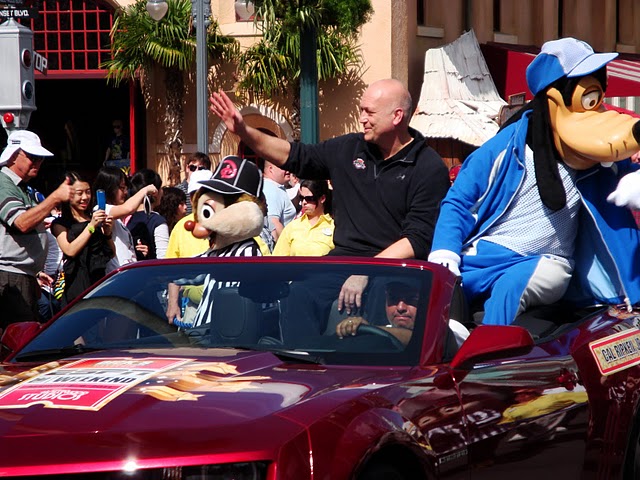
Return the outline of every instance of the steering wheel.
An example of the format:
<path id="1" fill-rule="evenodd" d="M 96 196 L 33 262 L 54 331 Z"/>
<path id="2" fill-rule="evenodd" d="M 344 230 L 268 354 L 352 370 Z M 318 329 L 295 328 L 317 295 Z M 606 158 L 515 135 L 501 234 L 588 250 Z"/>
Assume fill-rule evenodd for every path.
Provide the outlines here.
<path id="1" fill-rule="evenodd" d="M 386 338 L 392 345 L 395 349 L 399 351 L 404 351 L 405 347 L 400 340 L 391 333 L 385 329 L 370 325 L 366 324 L 360 324 L 357 330 L 358 334 L 373 335 L 380 336 Z"/>
<path id="2" fill-rule="evenodd" d="M 71 308 L 67 313 L 73 313 L 85 310 L 94 309 L 105 309 L 127 317 L 131 319 L 139 325 L 146 327 L 158 335 L 165 335 L 176 332 L 176 328 L 168 323 L 166 319 L 159 316 L 135 302 L 125 298 L 113 296 L 106 296 L 104 297 L 95 297 L 82 300 Z M 171 339 L 167 338 L 170 343 L 176 345 Z"/>

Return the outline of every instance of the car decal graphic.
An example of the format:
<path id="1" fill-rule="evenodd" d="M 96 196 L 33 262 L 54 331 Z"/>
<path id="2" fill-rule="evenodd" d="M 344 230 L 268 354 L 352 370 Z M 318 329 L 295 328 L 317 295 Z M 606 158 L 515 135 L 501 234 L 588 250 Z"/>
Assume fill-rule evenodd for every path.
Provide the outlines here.
<path id="1" fill-rule="evenodd" d="M 609 375 L 635 365 L 640 364 L 640 329 L 633 328 L 589 343 L 589 347 L 595 359 L 600 372 L 604 375 Z"/>
<path id="2" fill-rule="evenodd" d="M 192 359 L 155 357 L 143 358 L 115 357 L 111 358 L 94 358 L 81 360 L 37 374 L 0 393 L 0 409 L 15 408 L 26 408 L 32 405 L 41 404 L 48 408 L 70 409 L 98 411 L 112 400 L 128 390 L 153 376 L 192 361 Z"/>
<path id="3" fill-rule="evenodd" d="M 144 394 L 149 395 L 159 400 L 171 402 L 175 401 L 196 400 L 205 392 L 232 393 L 251 390 L 260 391 L 265 389 L 265 382 L 275 385 L 271 378 L 266 376 L 237 376 L 239 373 L 236 366 L 220 362 L 195 362 L 190 364 L 182 366 L 155 378 L 153 384 L 142 384 L 134 391 Z"/>

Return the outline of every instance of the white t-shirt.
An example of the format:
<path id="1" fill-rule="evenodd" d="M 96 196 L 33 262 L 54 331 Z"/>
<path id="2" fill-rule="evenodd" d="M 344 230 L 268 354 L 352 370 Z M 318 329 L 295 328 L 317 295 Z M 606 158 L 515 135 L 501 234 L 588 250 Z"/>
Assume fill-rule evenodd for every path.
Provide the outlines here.
<path id="1" fill-rule="evenodd" d="M 107 264 L 106 269 L 106 274 L 122 266 L 136 261 L 136 257 L 132 235 L 120 219 L 114 219 L 113 223 L 112 232 L 114 242 L 116 249 L 116 256 L 111 259 Z M 107 203 L 105 211 L 108 215 L 113 205 Z"/>

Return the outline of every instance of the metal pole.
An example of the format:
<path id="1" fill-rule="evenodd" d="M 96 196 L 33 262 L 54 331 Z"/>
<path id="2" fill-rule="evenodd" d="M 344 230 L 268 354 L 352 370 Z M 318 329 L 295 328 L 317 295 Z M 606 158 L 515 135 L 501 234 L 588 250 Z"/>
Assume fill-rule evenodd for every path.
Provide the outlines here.
<path id="1" fill-rule="evenodd" d="M 197 118 L 197 150 L 208 154 L 208 120 L 207 97 L 207 73 L 208 69 L 207 40 L 207 27 L 209 23 L 209 19 L 210 7 L 209 0 L 192 0 L 192 12 L 195 21 L 194 25 L 196 29 L 196 57 L 197 69 L 196 76 L 197 106 L 196 110 Z"/>
<path id="2" fill-rule="evenodd" d="M 301 141 L 304 143 L 318 143 L 319 139 L 318 93 L 317 52 L 317 44 L 315 28 L 309 27 L 302 30 L 301 35 L 301 45 L 300 54 L 301 54 L 300 99 Z"/>

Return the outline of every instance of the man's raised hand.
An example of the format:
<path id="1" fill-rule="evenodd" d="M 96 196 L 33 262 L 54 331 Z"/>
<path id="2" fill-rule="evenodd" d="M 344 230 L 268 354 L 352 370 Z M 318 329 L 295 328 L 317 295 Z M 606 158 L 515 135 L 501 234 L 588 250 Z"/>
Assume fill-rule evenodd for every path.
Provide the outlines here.
<path id="1" fill-rule="evenodd" d="M 210 110 L 221 119 L 232 133 L 238 134 L 243 130 L 245 125 L 242 116 L 226 93 L 221 90 L 217 92 L 213 92 L 209 99 L 210 103 Z"/>

